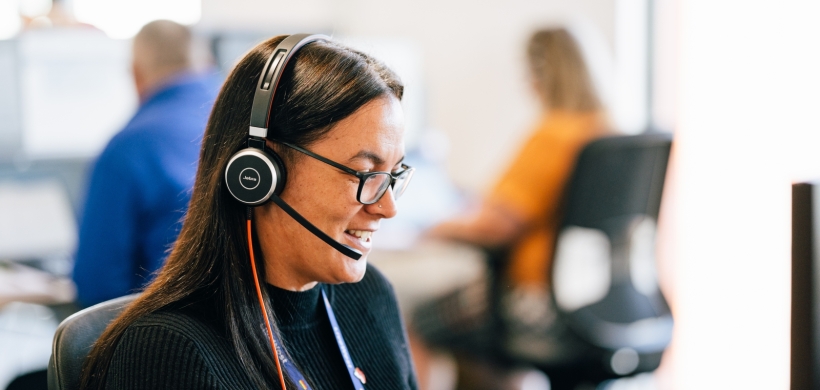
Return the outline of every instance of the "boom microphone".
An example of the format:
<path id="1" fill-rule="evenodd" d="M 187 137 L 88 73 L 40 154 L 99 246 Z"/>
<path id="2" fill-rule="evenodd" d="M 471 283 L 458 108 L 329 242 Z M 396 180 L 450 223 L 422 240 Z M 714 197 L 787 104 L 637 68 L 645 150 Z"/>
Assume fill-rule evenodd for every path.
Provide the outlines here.
<path id="1" fill-rule="evenodd" d="M 359 251 L 336 241 L 309 222 L 277 195 L 273 194 L 270 199 L 281 208 L 306 229 L 332 247 L 346 256 L 355 260 L 359 260 L 363 254 Z"/>

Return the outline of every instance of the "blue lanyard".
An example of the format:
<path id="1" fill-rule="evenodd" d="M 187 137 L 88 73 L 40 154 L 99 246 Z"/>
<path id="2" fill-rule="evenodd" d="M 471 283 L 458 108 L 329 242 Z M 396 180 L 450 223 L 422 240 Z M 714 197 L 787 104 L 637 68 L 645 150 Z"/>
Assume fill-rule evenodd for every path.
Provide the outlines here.
<path id="1" fill-rule="evenodd" d="M 364 390 L 362 383 L 354 374 L 355 368 L 334 313 L 325 292 L 322 287 L 322 296 L 324 304 L 339 350 L 342 355 L 344 361 L 352 383 L 355 390 Z M 312 389 L 303 375 L 296 366 L 292 360 L 281 347 L 282 343 L 274 332 L 274 343 L 277 349 L 281 364 L 288 375 L 300 388 L 300 390 L 310 390 Z"/>

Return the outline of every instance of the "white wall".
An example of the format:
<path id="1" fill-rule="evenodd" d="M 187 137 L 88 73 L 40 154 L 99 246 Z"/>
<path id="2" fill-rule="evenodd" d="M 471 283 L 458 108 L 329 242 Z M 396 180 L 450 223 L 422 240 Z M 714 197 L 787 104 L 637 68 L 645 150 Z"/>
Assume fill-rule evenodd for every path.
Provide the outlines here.
<path id="1" fill-rule="evenodd" d="M 422 53 L 427 102 L 428 123 L 432 128 L 445 132 L 451 139 L 451 151 L 448 169 L 458 184 L 470 190 L 479 191 L 491 183 L 523 136 L 532 127 L 537 112 L 526 79 L 524 64 L 524 44 L 532 29 L 546 22 L 570 19 L 580 19 L 599 31 L 610 50 L 614 44 L 615 0 L 499 0 L 482 2 L 463 0 L 318 0 L 296 1 L 242 0 L 203 0 L 201 26 L 207 28 L 222 27 L 279 31 L 312 28 L 342 36 L 380 36 L 415 42 Z"/>

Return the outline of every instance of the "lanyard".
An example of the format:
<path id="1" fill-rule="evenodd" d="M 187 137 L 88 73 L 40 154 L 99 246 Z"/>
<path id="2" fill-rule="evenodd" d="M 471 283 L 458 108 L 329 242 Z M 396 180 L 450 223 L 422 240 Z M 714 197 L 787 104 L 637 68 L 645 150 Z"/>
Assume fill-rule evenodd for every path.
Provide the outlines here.
<path id="1" fill-rule="evenodd" d="M 342 355 L 344 361 L 352 383 L 355 390 L 365 390 L 360 380 L 355 376 L 354 372 L 355 368 L 334 313 L 325 292 L 322 287 L 322 297 L 324 304 L 336 341 L 339 350 Z M 312 389 L 303 375 L 296 366 L 285 350 L 281 348 L 282 343 L 274 332 L 274 343 L 277 349 L 281 364 L 288 375 L 300 388 L 300 390 L 310 390 Z"/>

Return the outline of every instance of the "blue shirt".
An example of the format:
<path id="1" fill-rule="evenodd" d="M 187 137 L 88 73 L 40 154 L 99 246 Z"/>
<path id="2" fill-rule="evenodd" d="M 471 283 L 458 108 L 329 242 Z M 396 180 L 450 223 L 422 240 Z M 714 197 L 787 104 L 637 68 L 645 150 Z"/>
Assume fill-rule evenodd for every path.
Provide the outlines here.
<path id="1" fill-rule="evenodd" d="M 73 274 L 80 305 L 91 305 L 134 292 L 152 279 L 152 274 L 161 267 L 181 228 L 181 220 L 187 208 L 195 176 L 202 137 L 219 85 L 216 77 L 179 74 L 154 92 L 140 107 L 124 129 L 113 137 L 94 164 L 91 172 L 87 196 L 80 220 L 79 239 Z"/>

